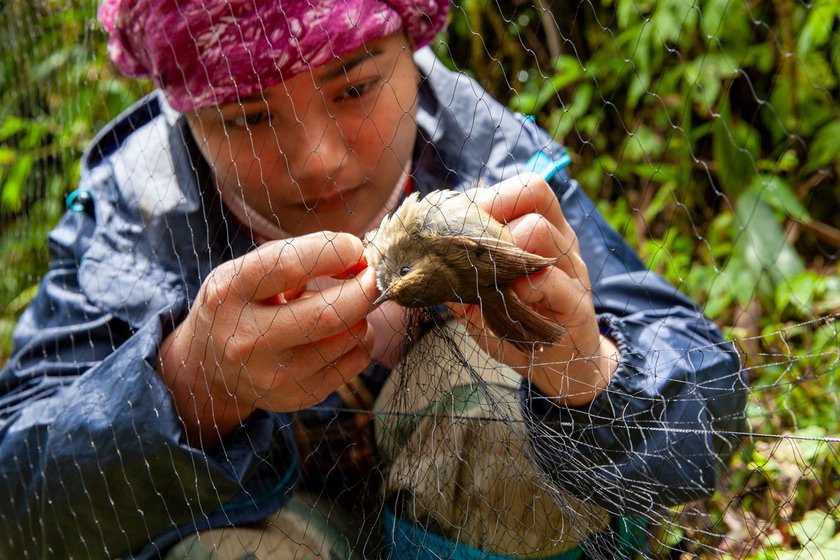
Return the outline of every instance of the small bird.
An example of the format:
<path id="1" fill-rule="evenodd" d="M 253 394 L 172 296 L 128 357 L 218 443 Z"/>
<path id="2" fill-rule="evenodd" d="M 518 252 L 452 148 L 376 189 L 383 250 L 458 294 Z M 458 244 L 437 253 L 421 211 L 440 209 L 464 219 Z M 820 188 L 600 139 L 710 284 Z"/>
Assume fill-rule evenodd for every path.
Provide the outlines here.
<path id="1" fill-rule="evenodd" d="M 384 217 L 379 227 L 366 236 L 365 259 L 375 269 L 377 285 L 381 293 L 376 303 L 391 300 L 405 307 L 435 307 L 447 302 L 478 304 L 488 325 L 495 335 L 504 338 L 527 353 L 537 346 L 555 341 L 564 331 L 563 327 L 540 314 L 519 299 L 509 285 L 511 281 L 540 271 L 554 264 L 556 260 L 529 253 L 514 244 L 509 233 L 502 225 L 463 194 L 452 191 L 433 191 L 420 200 L 418 192 L 411 194 L 392 215 Z"/>

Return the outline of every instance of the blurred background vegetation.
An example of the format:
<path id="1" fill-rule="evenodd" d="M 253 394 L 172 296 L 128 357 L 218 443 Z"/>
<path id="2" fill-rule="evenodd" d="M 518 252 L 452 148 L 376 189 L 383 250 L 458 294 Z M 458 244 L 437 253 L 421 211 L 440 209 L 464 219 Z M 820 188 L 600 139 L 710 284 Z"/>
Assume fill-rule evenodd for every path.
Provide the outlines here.
<path id="1" fill-rule="evenodd" d="M 460 0 L 435 50 L 446 63 L 473 76 L 498 99 L 535 119 L 573 152 L 572 171 L 614 227 L 638 250 L 646 263 L 700 303 L 740 350 L 753 388 L 748 411 L 753 433 L 733 463 L 730 476 L 713 500 L 675 509 L 672 526 L 657 528 L 660 555 L 763 559 L 840 557 L 840 540 L 836 528 L 840 490 L 837 315 L 840 310 L 840 103 L 840 0 L 793 1 L 727 0 L 672 0 L 510 1 Z M 48 260 L 44 237 L 64 211 L 64 200 L 79 179 L 79 157 L 97 130 L 150 88 L 148 84 L 121 79 L 106 60 L 104 34 L 95 19 L 95 0 L 11 1 L 0 14 L 0 42 L 3 46 L 0 80 L 0 259 L 7 267 L 0 283 L 0 363 L 9 355 L 12 325 L 33 295 Z"/>

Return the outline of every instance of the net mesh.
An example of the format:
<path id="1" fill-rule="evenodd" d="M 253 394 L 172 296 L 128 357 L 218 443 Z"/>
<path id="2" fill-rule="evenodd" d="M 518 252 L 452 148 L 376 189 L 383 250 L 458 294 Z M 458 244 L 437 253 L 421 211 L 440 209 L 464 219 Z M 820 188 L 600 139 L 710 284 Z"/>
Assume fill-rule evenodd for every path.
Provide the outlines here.
<path id="1" fill-rule="evenodd" d="M 129 108 L 155 88 L 149 81 L 126 79 L 109 61 L 95 0 L 8 3 L 0 15 L 3 73 L 0 82 L 0 253 L 4 262 L 0 322 L 0 460 L 2 557 L 329 558 L 701 558 L 778 559 L 839 557 L 840 427 L 837 402 L 840 221 L 840 106 L 840 5 L 832 1 L 494 2 L 459 0 L 431 47 L 414 54 L 404 35 L 371 42 L 328 67 L 315 66 L 240 102 L 175 113 L 157 95 Z M 372 266 L 390 247 L 372 232 L 412 191 L 485 189 L 528 170 L 542 171 L 563 214 L 551 226 L 516 213 L 508 229 L 519 244 L 557 258 L 565 308 L 541 300 L 535 307 L 572 335 L 516 349 L 485 328 L 486 306 L 530 293 L 525 282 L 483 284 L 474 262 L 431 261 L 417 301 L 407 309 L 389 300 L 362 322 L 375 293 L 358 264 L 363 251 Z M 448 210 L 435 234 L 464 245 L 464 217 L 482 201 L 473 194 L 462 215 Z M 587 321 L 619 351 L 576 345 Z M 423 298 L 455 280 L 462 286 L 440 304 Z M 413 231 L 413 249 L 428 258 L 427 231 Z M 537 188 L 521 186 L 521 200 L 542 200 Z M 569 257 L 572 230 L 578 237 L 580 261 Z M 236 24 L 241 3 L 230 2 L 230 23 Z M 323 25 L 323 43 L 337 49 Z"/>

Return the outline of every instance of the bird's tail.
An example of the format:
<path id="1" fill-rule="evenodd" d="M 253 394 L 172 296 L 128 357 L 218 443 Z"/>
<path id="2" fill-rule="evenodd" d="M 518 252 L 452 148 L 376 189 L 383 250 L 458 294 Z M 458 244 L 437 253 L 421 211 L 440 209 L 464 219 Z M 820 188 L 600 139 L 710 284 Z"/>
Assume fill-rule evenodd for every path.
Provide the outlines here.
<path id="1" fill-rule="evenodd" d="M 494 304 L 482 306 L 482 314 L 493 333 L 513 344 L 522 351 L 529 353 L 536 345 L 552 343 L 565 333 L 565 329 L 560 325 L 538 313 L 532 308 L 520 300 L 510 289 L 503 295 L 499 294 L 500 301 Z"/>

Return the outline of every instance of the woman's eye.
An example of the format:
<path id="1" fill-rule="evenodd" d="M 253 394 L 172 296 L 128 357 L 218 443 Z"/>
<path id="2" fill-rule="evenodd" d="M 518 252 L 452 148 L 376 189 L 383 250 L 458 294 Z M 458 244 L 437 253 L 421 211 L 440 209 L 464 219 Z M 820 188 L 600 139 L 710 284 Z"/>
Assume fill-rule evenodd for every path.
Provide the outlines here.
<path id="1" fill-rule="evenodd" d="M 374 82 L 365 82 L 358 84 L 352 85 L 345 89 L 343 97 L 346 98 L 357 98 L 361 97 L 373 88 Z"/>
<path id="2" fill-rule="evenodd" d="M 224 121 L 226 125 L 243 128 L 256 125 L 267 119 L 268 115 L 266 111 L 254 111 L 235 118 L 227 119 Z"/>
<path id="3" fill-rule="evenodd" d="M 399 269 L 399 275 L 402 277 L 406 275 L 411 271 L 411 267 L 409 266 L 404 266 Z"/>

